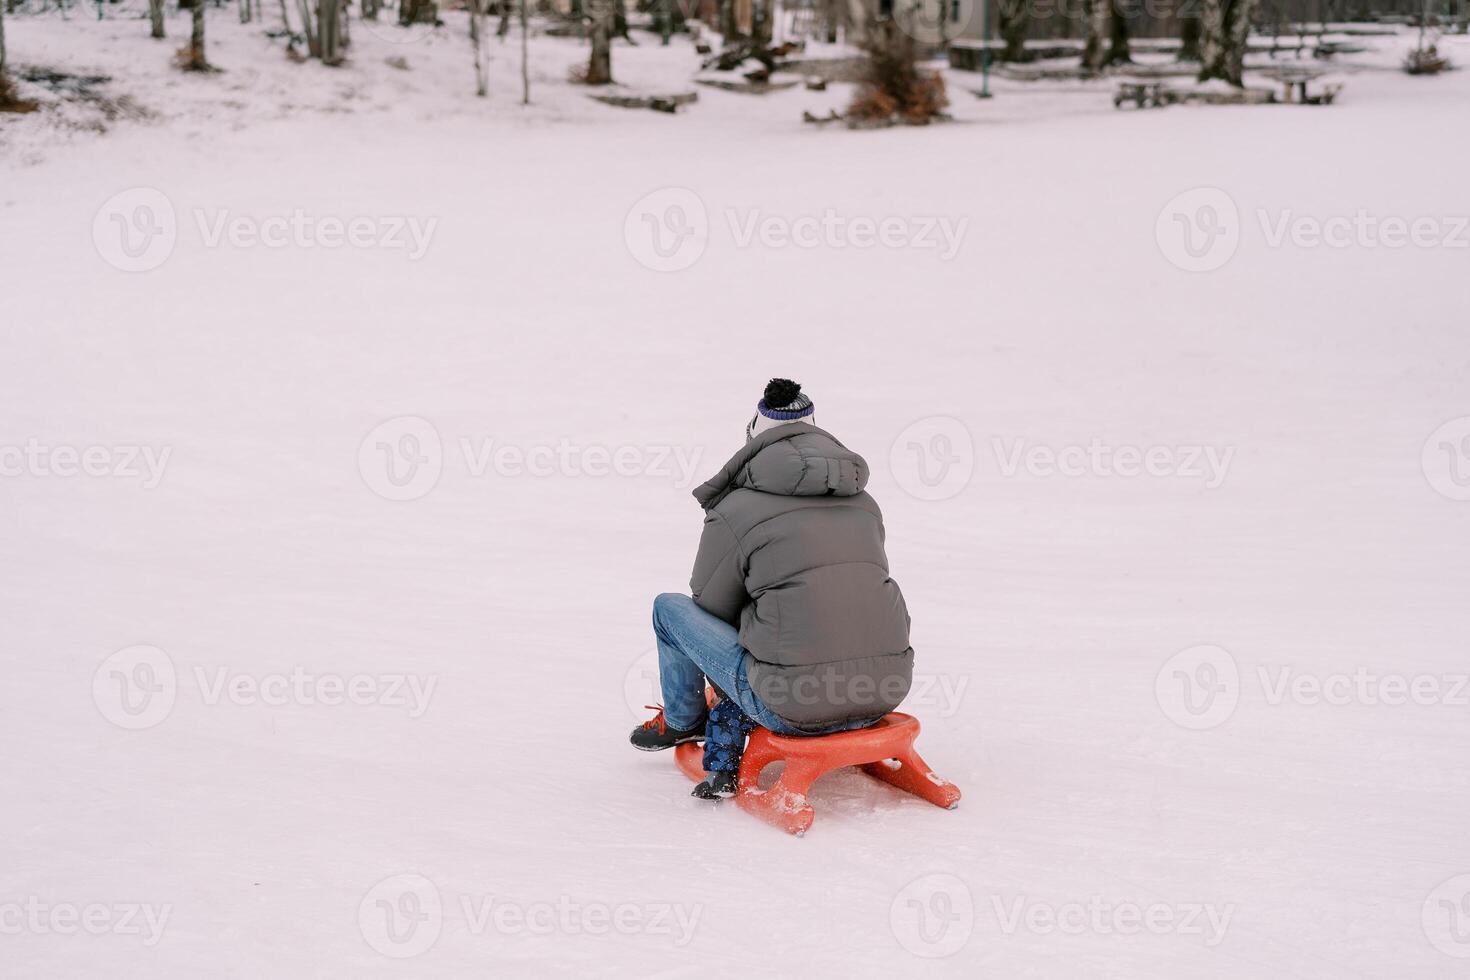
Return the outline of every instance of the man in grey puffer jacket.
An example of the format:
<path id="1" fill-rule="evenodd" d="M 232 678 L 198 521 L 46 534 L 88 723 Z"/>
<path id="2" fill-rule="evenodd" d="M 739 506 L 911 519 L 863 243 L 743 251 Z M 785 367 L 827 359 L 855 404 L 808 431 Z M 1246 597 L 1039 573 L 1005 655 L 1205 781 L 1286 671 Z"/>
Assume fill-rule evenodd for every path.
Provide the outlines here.
<path id="1" fill-rule="evenodd" d="M 912 667 L 908 614 L 899 587 L 888 574 L 881 510 L 865 490 L 868 464 L 814 423 L 814 405 L 795 382 L 774 378 L 747 429 L 747 441 L 715 477 L 693 492 L 706 514 L 688 596 L 664 593 L 655 599 L 653 621 L 658 640 L 664 707 L 630 736 L 635 747 L 651 751 L 706 737 L 705 768 L 712 778 L 695 790 L 700 797 L 731 794 L 744 735 L 754 723 L 781 734 L 823 734 L 868 726 L 896 707 L 909 691 Z M 723 697 L 713 713 L 707 712 L 704 691 L 706 677 Z"/>

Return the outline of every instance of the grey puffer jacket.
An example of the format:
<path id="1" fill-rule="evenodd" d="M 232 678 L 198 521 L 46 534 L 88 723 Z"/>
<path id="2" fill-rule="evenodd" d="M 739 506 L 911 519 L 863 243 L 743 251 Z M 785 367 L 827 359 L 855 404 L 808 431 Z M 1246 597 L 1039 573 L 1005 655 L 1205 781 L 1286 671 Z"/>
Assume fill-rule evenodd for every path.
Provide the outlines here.
<path id="1" fill-rule="evenodd" d="M 864 489 L 869 472 L 866 462 L 822 429 L 803 423 L 777 426 L 748 441 L 715 477 L 692 492 L 707 514 L 691 581 L 692 595 L 700 607 L 739 628 L 749 682 L 763 703 L 795 728 L 813 730 L 844 721 L 876 718 L 894 709 L 909 692 L 914 654 L 909 643 L 909 617 L 899 587 L 888 574 L 881 511 Z"/>

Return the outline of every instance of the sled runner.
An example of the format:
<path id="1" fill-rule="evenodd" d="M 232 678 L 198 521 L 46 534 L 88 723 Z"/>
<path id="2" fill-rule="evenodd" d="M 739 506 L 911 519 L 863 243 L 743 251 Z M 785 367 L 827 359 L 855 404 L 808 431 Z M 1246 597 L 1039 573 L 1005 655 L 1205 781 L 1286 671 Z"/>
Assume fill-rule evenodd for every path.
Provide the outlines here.
<path id="1" fill-rule="evenodd" d="M 913 744 L 921 728 L 916 718 L 907 714 L 892 712 L 869 728 L 823 736 L 795 737 L 778 735 L 758 726 L 751 734 L 741 764 L 735 801 L 742 809 L 795 836 L 803 836 L 812 824 L 816 813 L 805 795 L 814 781 L 830 770 L 858 765 L 869 775 L 948 810 L 957 807 L 961 795 L 958 787 L 935 774 L 915 751 Z M 676 759 L 683 772 L 698 783 L 705 778 L 702 747 L 692 742 L 676 746 Z M 766 765 L 783 760 L 786 766 L 776 783 L 766 790 L 759 789 L 759 776 Z"/>

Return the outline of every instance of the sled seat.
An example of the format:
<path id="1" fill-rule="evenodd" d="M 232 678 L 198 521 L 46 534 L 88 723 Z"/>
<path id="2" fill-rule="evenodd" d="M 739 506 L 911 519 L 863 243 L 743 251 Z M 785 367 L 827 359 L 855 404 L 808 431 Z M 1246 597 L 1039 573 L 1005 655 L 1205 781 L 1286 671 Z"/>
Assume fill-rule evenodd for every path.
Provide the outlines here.
<path id="1" fill-rule="evenodd" d="M 758 726 L 751 734 L 741 763 L 735 800 L 740 808 L 789 833 L 802 837 L 812 824 L 816 815 L 806 795 L 813 782 L 825 773 L 842 767 L 857 766 L 869 775 L 946 809 L 956 808 L 961 796 L 958 787 L 935 774 L 916 752 L 913 744 L 921 728 L 915 717 L 895 711 L 868 728 L 822 736 L 782 736 Z M 675 748 L 677 764 L 696 783 L 705 779 L 702 745 L 684 742 Z M 759 789 L 759 777 L 767 765 L 782 760 L 786 767 L 774 785 L 765 790 Z"/>

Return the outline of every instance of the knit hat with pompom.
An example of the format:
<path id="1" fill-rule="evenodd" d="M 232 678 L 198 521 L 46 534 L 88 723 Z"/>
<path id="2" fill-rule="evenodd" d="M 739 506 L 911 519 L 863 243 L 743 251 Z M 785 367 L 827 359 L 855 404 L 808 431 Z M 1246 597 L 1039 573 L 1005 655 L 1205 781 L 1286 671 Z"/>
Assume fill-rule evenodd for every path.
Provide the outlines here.
<path id="1" fill-rule="evenodd" d="M 757 412 L 747 427 L 747 439 L 751 438 L 771 428 L 788 423 L 799 422 L 814 424 L 814 403 L 801 389 L 800 384 L 788 379 L 776 378 L 770 380 L 765 389 L 762 398 L 757 405 Z"/>

